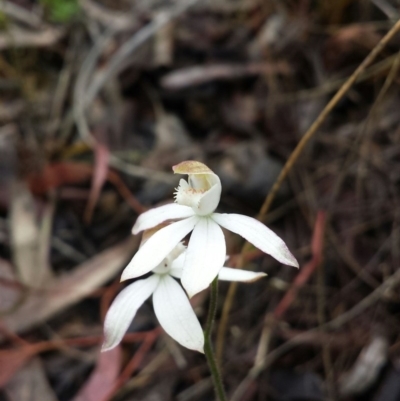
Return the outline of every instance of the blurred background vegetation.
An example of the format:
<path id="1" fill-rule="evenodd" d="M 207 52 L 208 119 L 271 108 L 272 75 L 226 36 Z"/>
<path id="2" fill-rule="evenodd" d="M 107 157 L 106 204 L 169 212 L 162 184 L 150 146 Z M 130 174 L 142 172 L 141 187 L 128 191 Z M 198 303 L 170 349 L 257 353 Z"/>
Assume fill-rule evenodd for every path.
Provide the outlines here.
<path id="1" fill-rule="evenodd" d="M 181 348 L 159 329 L 150 304 L 141 308 L 120 348 L 100 355 L 103 318 L 113 298 L 125 285 L 119 283 L 120 273 L 141 241 L 129 233 L 138 215 L 148 208 L 170 201 L 178 180 L 172 173 L 171 166 L 189 158 L 205 162 L 221 177 L 223 188 L 220 210 L 256 216 L 288 157 L 331 98 L 399 18 L 399 0 L 213 0 L 0 0 L 0 401 L 41 400 L 94 400 L 189 401 L 214 399 L 204 356 Z M 301 264 L 298 272 L 253 249 L 245 253 L 243 266 L 269 274 L 265 280 L 238 287 L 230 310 L 227 330 L 218 342 L 227 391 L 232 401 L 288 400 L 348 400 L 395 401 L 400 399 L 400 245 L 400 104 L 399 89 L 400 35 L 395 35 L 331 112 L 290 171 L 263 221 L 284 239 Z M 241 263 L 242 240 L 226 231 L 230 267 Z M 200 321 L 204 323 L 208 294 L 206 290 L 192 300 Z M 230 285 L 222 283 L 215 338 Z"/>

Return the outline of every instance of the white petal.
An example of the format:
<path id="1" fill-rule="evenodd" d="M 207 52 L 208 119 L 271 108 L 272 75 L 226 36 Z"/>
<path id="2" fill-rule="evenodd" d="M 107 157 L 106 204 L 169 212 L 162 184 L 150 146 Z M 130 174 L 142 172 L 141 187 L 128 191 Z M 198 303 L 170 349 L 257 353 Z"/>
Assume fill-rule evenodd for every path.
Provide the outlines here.
<path id="1" fill-rule="evenodd" d="M 122 273 L 121 281 L 141 276 L 147 273 L 160 264 L 163 260 L 176 246 L 193 228 L 198 220 L 198 217 L 194 216 L 184 220 L 179 221 L 165 227 L 158 231 L 145 242 Z"/>
<path id="2" fill-rule="evenodd" d="M 169 274 L 173 277 L 178 278 L 176 279 L 181 279 L 183 273 L 183 269 L 182 267 L 180 268 L 171 268 L 169 272 Z"/>
<path id="3" fill-rule="evenodd" d="M 186 249 L 185 252 L 180 255 L 179 256 L 179 257 L 174 260 L 171 265 L 171 270 L 170 268 L 169 274 L 174 277 L 180 279 L 182 276 L 183 268 L 186 256 Z"/>
<path id="4" fill-rule="evenodd" d="M 222 187 L 219 178 L 215 176 L 218 180 L 208 191 L 204 193 L 200 200 L 197 208 L 195 209 L 198 214 L 204 216 L 214 212 L 218 205 L 220 200 Z"/>
<path id="5" fill-rule="evenodd" d="M 266 274 L 261 272 L 257 273 L 257 272 L 248 271 L 234 268 L 227 267 L 223 267 L 220 271 L 218 276 L 218 280 L 227 281 L 252 282 L 266 276 Z"/>
<path id="6" fill-rule="evenodd" d="M 157 275 L 153 275 L 146 279 L 137 281 L 130 285 L 120 292 L 111 305 L 106 315 L 104 325 L 104 333 L 105 339 L 102 347 L 102 351 L 110 350 L 119 344 L 130 325 L 138 309 L 153 292 L 157 287 L 161 277 Z"/>
<path id="7" fill-rule="evenodd" d="M 299 267 L 298 262 L 291 253 L 282 239 L 256 219 L 247 216 L 236 214 L 222 214 L 214 213 L 211 218 L 223 227 L 235 233 L 240 235 L 259 249 L 273 257 L 283 264 Z"/>
<path id="8" fill-rule="evenodd" d="M 176 259 L 172 261 L 171 266 L 171 268 L 183 268 L 186 256 L 187 249 L 185 247 L 185 251 L 179 255 Z"/>
<path id="9" fill-rule="evenodd" d="M 156 315 L 162 327 L 172 338 L 185 347 L 203 353 L 204 341 L 204 337 L 202 329 L 198 320 L 186 295 L 181 287 L 173 278 L 168 275 L 164 275 L 161 279 L 159 285 L 153 295 L 153 304 Z"/>
<path id="10" fill-rule="evenodd" d="M 191 207 L 180 205 L 173 203 L 174 204 L 169 204 L 155 208 L 141 214 L 138 218 L 131 232 L 136 235 L 141 231 L 154 227 L 169 219 L 178 219 L 185 218 L 195 215 Z"/>
<path id="11" fill-rule="evenodd" d="M 225 260 L 226 252 L 225 238 L 221 229 L 212 219 L 203 217 L 199 220 L 194 229 L 187 249 L 182 278 L 182 284 L 190 297 L 203 290 L 208 287 L 223 266 Z"/>

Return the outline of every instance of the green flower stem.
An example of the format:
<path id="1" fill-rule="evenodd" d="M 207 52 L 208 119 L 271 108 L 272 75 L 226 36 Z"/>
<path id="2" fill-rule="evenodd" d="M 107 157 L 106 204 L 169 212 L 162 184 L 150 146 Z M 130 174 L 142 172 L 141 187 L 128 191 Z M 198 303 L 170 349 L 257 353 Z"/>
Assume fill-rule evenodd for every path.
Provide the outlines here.
<path id="1" fill-rule="evenodd" d="M 214 387 L 215 392 L 219 401 L 227 401 L 227 399 L 222 381 L 221 375 L 213 350 L 212 346 L 211 337 L 212 328 L 215 318 L 217 306 L 218 290 L 218 277 L 216 277 L 212 283 L 211 287 L 210 300 L 208 315 L 207 319 L 206 328 L 204 332 L 204 336 L 205 340 L 204 349 L 205 354 L 211 373 L 213 381 Z"/>

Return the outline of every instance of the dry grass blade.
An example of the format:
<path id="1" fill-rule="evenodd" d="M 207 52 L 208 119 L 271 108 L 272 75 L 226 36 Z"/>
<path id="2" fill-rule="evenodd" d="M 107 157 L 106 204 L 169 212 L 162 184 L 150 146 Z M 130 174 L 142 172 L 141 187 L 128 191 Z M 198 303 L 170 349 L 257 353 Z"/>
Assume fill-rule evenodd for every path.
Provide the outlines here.
<path id="1" fill-rule="evenodd" d="M 266 215 L 272 204 L 277 194 L 279 189 L 290 171 L 302 153 L 307 143 L 312 139 L 327 117 L 337 104 L 345 95 L 356 81 L 361 74 L 373 61 L 400 29 L 400 19 L 395 24 L 374 48 L 329 102 L 322 111 L 318 117 L 302 138 L 288 159 L 261 208 L 258 217 L 260 220 Z M 237 283 L 231 283 L 224 305 L 220 325 L 218 329 L 217 343 L 216 347 L 218 360 L 222 357 L 224 339 L 228 320 L 228 316 L 231 308 L 236 291 Z M 247 249 L 246 242 L 242 250 L 242 255 Z M 242 263 L 239 263 L 238 268 L 242 268 Z"/>
<path id="2" fill-rule="evenodd" d="M 103 51 L 109 44 L 115 33 L 112 29 L 107 31 L 103 36 L 99 38 L 87 56 L 82 66 L 77 78 L 74 90 L 73 114 L 80 135 L 85 142 L 93 147 L 95 140 L 91 134 L 85 115 L 87 107 L 91 104 L 108 80 L 122 70 L 126 65 L 126 60 L 137 50 L 153 36 L 156 32 L 197 2 L 199 0 L 189 0 L 178 6 L 162 18 L 156 19 L 137 32 L 132 38 L 122 45 L 99 75 L 97 75 L 95 80 L 90 81 L 97 63 Z M 171 174 L 155 171 L 139 166 L 129 164 L 112 153 L 109 160 L 111 166 L 118 170 L 133 176 L 148 179 L 153 179 L 164 182 L 176 182 L 176 179 Z"/>
<path id="3" fill-rule="evenodd" d="M 346 94 L 352 86 L 357 80 L 360 75 L 373 61 L 400 29 L 400 19 L 381 40 L 359 66 L 328 103 L 315 121 L 304 135 L 290 156 L 260 210 L 259 218 L 262 218 L 268 211 L 280 187 L 291 169 L 298 159 L 307 144 L 317 132 L 327 117 L 337 104 Z"/>

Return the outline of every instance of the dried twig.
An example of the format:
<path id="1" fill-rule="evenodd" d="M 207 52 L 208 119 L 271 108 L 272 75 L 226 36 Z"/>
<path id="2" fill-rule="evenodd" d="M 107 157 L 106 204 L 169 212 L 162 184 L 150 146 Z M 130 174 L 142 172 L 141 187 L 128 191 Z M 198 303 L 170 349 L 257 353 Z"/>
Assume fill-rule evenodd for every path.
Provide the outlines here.
<path id="1" fill-rule="evenodd" d="M 309 279 L 322 260 L 323 244 L 325 217 L 325 212 L 319 212 L 316 220 L 312 242 L 311 248 L 312 248 L 312 260 L 304 266 L 297 275 L 290 288 L 274 310 L 274 317 L 280 319 L 282 317 L 294 300 L 299 290 Z"/>
<path id="2" fill-rule="evenodd" d="M 393 290 L 393 288 L 400 284 L 400 268 L 394 274 L 383 282 L 380 286 L 351 309 L 334 319 L 319 327 L 314 328 L 298 335 L 272 351 L 262 360 L 262 365 L 256 366 L 255 364 L 246 377 L 240 384 L 231 398 L 231 401 L 240 401 L 247 388 L 261 372 L 279 358 L 298 345 L 302 344 L 303 338 L 308 338 L 311 333 L 316 333 L 321 330 L 327 331 L 332 330 L 336 330 L 352 320 L 379 301 L 380 299 Z"/>

